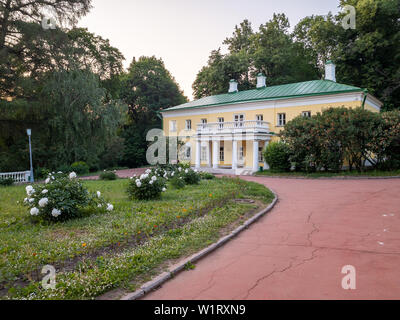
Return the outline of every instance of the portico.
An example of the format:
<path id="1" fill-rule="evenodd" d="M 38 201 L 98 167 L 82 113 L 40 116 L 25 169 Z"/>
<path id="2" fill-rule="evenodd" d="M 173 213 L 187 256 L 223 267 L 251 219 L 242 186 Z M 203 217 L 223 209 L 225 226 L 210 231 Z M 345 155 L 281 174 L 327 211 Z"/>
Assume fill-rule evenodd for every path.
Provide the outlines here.
<path id="1" fill-rule="evenodd" d="M 251 170 L 253 172 L 257 172 L 263 163 L 262 159 L 260 159 L 260 153 L 266 146 L 271 139 L 271 135 L 269 131 L 269 123 L 262 121 L 236 121 L 234 122 L 199 124 L 195 136 L 196 144 L 195 167 L 198 169 L 206 168 L 212 172 L 221 169 L 230 169 L 235 172 L 240 168 Z M 231 150 L 231 152 L 225 152 L 225 150 Z"/>

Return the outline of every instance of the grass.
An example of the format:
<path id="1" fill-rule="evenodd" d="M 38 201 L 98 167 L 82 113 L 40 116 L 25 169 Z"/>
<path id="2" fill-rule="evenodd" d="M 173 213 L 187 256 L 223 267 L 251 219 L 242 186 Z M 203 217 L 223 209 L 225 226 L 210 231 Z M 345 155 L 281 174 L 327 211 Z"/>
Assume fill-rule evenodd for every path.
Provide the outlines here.
<path id="1" fill-rule="evenodd" d="M 381 177 L 396 176 L 400 176 L 400 170 L 388 171 L 373 170 L 369 170 L 365 172 L 351 171 L 343 171 L 338 173 L 330 172 L 315 172 L 311 173 L 299 172 L 273 172 L 269 170 L 264 171 L 255 173 L 258 176 L 271 176 L 294 177 L 314 178 L 333 177 Z"/>
<path id="2" fill-rule="evenodd" d="M 232 199 L 243 198 L 251 198 L 266 204 L 272 202 L 273 196 L 269 190 L 260 185 L 235 179 L 202 180 L 199 186 L 188 186 L 181 190 L 168 189 L 159 200 L 145 202 L 129 200 L 125 192 L 128 180 L 122 179 L 114 181 L 88 181 L 83 183 L 92 191 L 100 191 L 105 198 L 114 204 L 115 211 L 104 214 L 94 214 L 88 217 L 63 223 L 48 225 L 32 224 L 26 207 L 22 206 L 22 200 L 25 196 L 24 186 L 0 187 L 0 290 L 4 298 L 53 299 L 92 299 L 112 289 L 120 287 L 133 290 L 145 280 L 156 274 L 166 261 L 183 257 L 209 245 L 220 237 L 221 231 L 231 227 L 250 211 L 255 209 L 256 205 L 249 203 L 237 203 Z M 41 286 L 41 268 L 46 264 L 54 265 L 57 270 L 57 286 L 55 290 L 44 290 Z"/>

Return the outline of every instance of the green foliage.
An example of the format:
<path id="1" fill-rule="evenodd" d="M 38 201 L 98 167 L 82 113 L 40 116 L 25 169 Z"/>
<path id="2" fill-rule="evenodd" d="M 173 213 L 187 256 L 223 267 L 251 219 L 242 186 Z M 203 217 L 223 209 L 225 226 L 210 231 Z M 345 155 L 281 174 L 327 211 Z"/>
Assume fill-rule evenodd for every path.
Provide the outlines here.
<path id="1" fill-rule="evenodd" d="M 122 163 L 127 166 L 132 167 L 138 167 L 147 164 L 146 159 L 146 152 L 148 145 L 146 138 L 147 132 L 152 129 L 161 127 L 161 118 L 159 112 L 166 107 L 177 105 L 187 101 L 175 80 L 165 66 L 163 61 L 154 57 L 140 57 L 137 61 L 134 58 L 127 72 L 122 78 L 120 98 L 129 106 L 128 111 L 128 121 L 123 127 L 121 135 L 125 140 Z"/>
<path id="2" fill-rule="evenodd" d="M 400 133 L 400 112 L 390 112 L 379 114 L 361 108 L 351 109 L 343 108 L 330 108 L 309 118 L 298 117 L 287 123 L 284 130 L 279 134 L 288 146 L 290 155 L 290 160 L 295 167 L 297 171 L 303 171 L 310 172 L 323 170 L 336 172 L 341 170 L 345 161 L 348 163 L 350 171 L 355 168 L 360 172 L 364 170 L 366 159 L 378 169 L 394 169 L 398 168 Z"/>
<path id="3" fill-rule="evenodd" d="M 0 178 L 0 186 L 10 186 L 14 184 L 14 180 L 11 178 Z"/>
<path id="4" fill-rule="evenodd" d="M 200 172 L 199 174 L 201 178 L 202 179 L 207 180 L 211 180 L 215 179 L 215 176 L 213 174 L 206 172 Z"/>
<path id="5" fill-rule="evenodd" d="M 288 171 L 290 170 L 291 166 L 289 159 L 290 154 L 289 153 L 289 148 L 287 144 L 280 142 L 270 142 L 264 152 L 264 158 L 266 162 L 270 167 L 270 170 L 275 172 Z"/>
<path id="6" fill-rule="evenodd" d="M 79 162 L 73 162 L 75 163 L 71 164 L 71 170 L 72 170 L 78 174 L 81 175 L 90 173 L 89 172 L 89 166 L 85 163 L 87 162 L 81 161 L 77 161 Z"/>
<path id="7" fill-rule="evenodd" d="M 237 79 L 239 90 L 245 90 L 254 88 L 256 83 L 256 77 L 259 72 L 263 72 L 267 77 L 267 85 L 274 85 L 318 79 L 320 75 L 317 68 L 309 63 L 311 59 L 309 51 L 305 50 L 304 46 L 294 41 L 289 33 L 289 23 L 287 17 L 283 14 L 275 14 L 271 20 L 260 26 L 258 32 L 253 32 L 251 24 L 248 20 L 244 20 L 240 25 L 235 27 L 235 31 L 231 38 L 227 38 L 223 43 L 228 45 L 229 52 L 223 56 L 220 49 L 212 51 L 207 65 L 200 70 L 193 85 L 194 94 L 196 98 L 228 92 L 229 79 Z"/>
<path id="8" fill-rule="evenodd" d="M 48 176 L 45 184 L 30 186 L 26 186 L 27 196 L 24 200 L 25 205 L 29 208 L 30 215 L 34 221 L 40 221 L 55 222 L 68 220 L 81 217 L 88 212 L 112 210 L 112 206 L 108 204 L 98 195 L 89 192 L 76 177 L 76 175 L 56 174 Z"/>
<path id="9" fill-rule="evenodd" d="M 162 177 L 153 170 L 148 169 L 146 172 L 139 177 L 134 176 L 130 179 L 127 191 L 131 199 L 140 200 L 150 200 L 160 198 L 162 193 L 166 191 L 166 179 Z"/>
<path id="10" fill-rule="evenodd" d="M 400 53 L 399 38 L 400 26 L 399 21 L 400 17 L 399 0 L 340 0 L 340 6 L 343 10 L 346 5 L 352 5 L 356 11 L 356 28 L 345 30 L 342 26 L 342 20 L 348 12 L 344 10 L 335 16 L 329 13 L 328 17 L 316 16 L 304 18 L 296 27 L 293 35 L 310 53 L 313 58 L 313 63 L 319 67 L 322 73 L 325 60 L 332 59 L 337 64 L 337 78 L 339 82 L 369 89 L 370 93 L 384 102 L 384 109 L 389 110 L 399 107 L 400 95 L 400 62 L 398 58 Z"/>
<path id="11" fill-rule="evenodd" d="M 173 176 L 173 177 L 169 179 L 170 184 L 176 189 L 182 189 L 184 188 L 186 184 L 185 181 L 182 176 L 176 175 Z"/>
<path id="12" fill-rule="evenodd" d="M 108 171 L 104 170 L 99 176 L 99 179 L 102 180 L 116 180 L 118 177 L 116 173 L 112 171 Z"/>
<path id="13" fill-rule="evenodd" d="M 183 179 L 187 185 L 190 185 L 199 184 L 201 177 L 197 170 L 194 170 L 190 168 L 185 169 L 181 169 L 181 167 L 178 168 L 179 176 L 183 177 Z"/>

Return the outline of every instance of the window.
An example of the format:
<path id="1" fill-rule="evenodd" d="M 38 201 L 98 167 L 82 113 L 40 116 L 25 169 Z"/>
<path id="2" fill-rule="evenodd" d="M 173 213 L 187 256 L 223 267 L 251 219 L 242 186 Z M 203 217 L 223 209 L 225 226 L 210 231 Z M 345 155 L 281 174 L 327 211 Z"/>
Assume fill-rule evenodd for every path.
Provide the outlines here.
<path id="1" fill-rule="evenodd" d="M 207 123 L 207 119 L 201 119 L 201 123 L 203 128 L 205 128 Z"/>
<path id="2" fill-rule="evenodd" d="M 218 118 L 219 128 L 219 129 L 223 129 L 224 125 L 224 119 L 225 118 L 222 117 Z"/>
<path id="3" fill-rule="evenodd" d="M 202 146 L 201 149 L 201 161 L 207 161 L 207 146 Z"/>
<path id="4" fill-rule="evenodd" d="M 177 131 L 176 120 L 171 120 L 169 124 L 170 130 L 170 132 L 175 132 Z"/>
<path id="5" fill-rule="evenodd" d="M 191 158 L 191 148 L 190 146 L 186 146 L 185 155 L 186 160 L 190 160 Z"/>
<path id="6" fill-rule="evenodd" d="M 284 126 L 286 123 L 286 114 L 284 113 L 280 113 L 278 114 L 278 118 L 277 125 L 280 126 Z"/>
<path id="7" fill-rule="evenodd" d="M 303 111 L 302 114 L 303 117 L 311 117 L 311 111 Z"/>
<path id="8" fill-rule="evenodd" d="M 186 120 L 186 130 L 191 130 L 192 128 L 192 121 L 190 120 Z"/>
<path id="9" fill-rule="evenodd" d="M 260 162 L 264 162 L 263 153 L 263 147 L 259 147 L 258 157 L 259 161 Z"/>
<path id="10" fill-rule="evenodd" d="M 239 148 L 239 160 L 243 160 L 244 158 L 244 148 L 245 147 L 241 146 Z"/>
<path id="11" fill-rule="evenodd" d="M 222 161 L 223 163 L 224 159 L 224 148 L 222 145 L 220 148 L 219 159 L 219 161 Z"/>
<path id="12" fill-rule="evenodd" d="M 244 115 L 242 114 L 237 114 L 239 115 L 234 115 L 235 127 L 243 127 Z"/>
<path id="13" fill-rule="evenodd" d="M 261 125 L 261 123 L 263 120 L 263 115 L 256 115 L 257 125 Z"/>

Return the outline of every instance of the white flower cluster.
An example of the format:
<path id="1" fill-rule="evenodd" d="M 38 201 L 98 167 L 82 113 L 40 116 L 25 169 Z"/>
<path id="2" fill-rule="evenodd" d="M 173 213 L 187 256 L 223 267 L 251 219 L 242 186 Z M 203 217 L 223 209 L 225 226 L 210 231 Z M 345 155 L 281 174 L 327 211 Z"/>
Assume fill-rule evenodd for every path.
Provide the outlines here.
<path id="1" fill-rule="evenodd" d="M 162 177 L 167 180 L 168 180 L 168 172 L 166 171 L 157 169 L 154 171 L 147 169 L 144 173 L 139 176 L 133 175 L 130 179 L 135 181 L 136 187 L 140 188 L 146 183 L 152 185 L 159 179 L 157 178 L 162 176 Z M 163 187 L 163 192 L 165 192 L 167 188 Z M 151 177 L 150 178 L 150 179 L 147 178 Z"/>
<path id="2" fill-rule="evenodd" d="M 30 204 L 34 202 L 34 198 L 30 198 L 35 194 L 35 189 L 31 186 L 30 185 L 26 187 L 26 192 L 28 196 L 29 197 L 24 199 L 24 202 Z M 49 201 L 50 200 L 46 197 L 42 197 L 38 202 L 39 208 L 44 208 L 48 205 Z M 30 209 L 30 214 L 33 216 L 38 216 L 41 210 L 36 207 L 34 207 Z M 61 215 L 61 210 L 55 208 L 53 209 L 52 210 L 52 214 L 55 218 Z M 43 189 L 41 193 L 41 194 L 45 194 L 49 193 L 47 189 Z M 48 178 L 50 180 L 51 178 L 52 177 Z"/>

